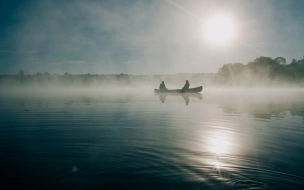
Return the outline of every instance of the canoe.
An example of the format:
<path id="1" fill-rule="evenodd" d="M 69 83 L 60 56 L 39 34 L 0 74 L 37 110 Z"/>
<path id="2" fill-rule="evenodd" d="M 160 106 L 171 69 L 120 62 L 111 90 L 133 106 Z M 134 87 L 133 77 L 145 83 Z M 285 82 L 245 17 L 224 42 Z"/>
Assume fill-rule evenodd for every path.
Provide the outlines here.
<path id="1" fill-rule="evenodd" d="M 177 89 L 165 90 L 154 89 L 154 92 L 157 93 L 181 93 L 181 89 Z M 187 90 L 182 93 L 197 93 L 202 91 L 203 87 L 202 86 L 198 86 L 200 87 L 190 88 Z"/>

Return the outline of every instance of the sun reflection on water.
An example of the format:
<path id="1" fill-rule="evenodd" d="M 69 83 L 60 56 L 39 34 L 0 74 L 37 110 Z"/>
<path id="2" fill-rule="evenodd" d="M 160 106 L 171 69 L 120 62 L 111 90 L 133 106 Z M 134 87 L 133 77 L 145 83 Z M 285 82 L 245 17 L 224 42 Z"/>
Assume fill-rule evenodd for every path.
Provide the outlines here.
<path id="1" fill-rule="evenodd" d="M 216 161 L 215 160 L 214 165 L 216 169 L 220 169 L 221 163 L 218 161 Z"/>
<path id="2" fill-rule="evenodd" d="M 209 150 L 210 152 L 215 154 L 217 155 L 228 154 L 232 152 L 231 140 L 227 133 L 217 131 L 213 134 L 212 134 L 208 140 Z"/>
<path id="3" fill-rule="evenodd" d="M 222 171 L 225 167 L 225 159 L 226 155 L 234 153 L 233 152 L 233 139 L 231 135 L 231 133 L 221 130 L 217 130 L 211 132 L 207 139 L 207 151 L 215 155 L 214 156 L 210 161 L 210 165 L 211 165 L 213 169 L 213 173 L 217 173 L 217 174 L 221 175 L 221 169 Z"/>

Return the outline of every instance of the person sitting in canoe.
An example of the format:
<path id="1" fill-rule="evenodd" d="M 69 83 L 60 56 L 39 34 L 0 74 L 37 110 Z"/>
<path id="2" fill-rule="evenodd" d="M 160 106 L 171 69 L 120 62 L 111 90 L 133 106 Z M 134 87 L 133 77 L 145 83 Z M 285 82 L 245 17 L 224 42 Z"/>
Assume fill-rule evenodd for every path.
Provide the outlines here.
<path id="1" fill-rule="evenodd" d="M 165 85 L 164 82 L 163 80 L 159 87 L 159 90 L 164 91 L 168 90 Z"/>
<path id="2" fill-rule="evenodd" d="M 184 86 L 181 90 L 181 93 L 186 92 L 189 88 L 190 84 L 189 84 L 188 80 L 186 80 L 186 84 Z"/>

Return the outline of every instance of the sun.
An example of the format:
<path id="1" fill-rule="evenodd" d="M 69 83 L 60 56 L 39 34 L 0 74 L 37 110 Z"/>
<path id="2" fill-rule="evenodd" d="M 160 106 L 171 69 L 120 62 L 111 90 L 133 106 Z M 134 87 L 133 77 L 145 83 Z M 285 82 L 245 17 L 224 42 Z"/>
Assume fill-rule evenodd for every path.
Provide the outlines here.
<path id="1" fill-rule="evenodd" d="M 235 27 L 233 22 L 229 17 L 225 16 L 215 16 L 210 19 L 205 23 L 204 28 L 205 39 L 209 42 L 215 44 L 219 44 L 223 45 L 226 44 L 232 40 L 235 34 Z"/>

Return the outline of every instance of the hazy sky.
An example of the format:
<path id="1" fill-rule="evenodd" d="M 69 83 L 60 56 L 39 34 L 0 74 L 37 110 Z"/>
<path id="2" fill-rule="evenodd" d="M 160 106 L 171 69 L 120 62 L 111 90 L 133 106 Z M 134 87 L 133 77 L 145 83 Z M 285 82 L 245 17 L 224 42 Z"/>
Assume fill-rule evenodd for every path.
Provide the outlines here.
<path id="1" fill-rule="evenodd" d="M 106 1 L 94 0 L 43 1 L 39 0 L 0 0 L 0 74 L 15 74 L 22 68 L 26 73 L 47 72 L 61 74 L 67 72 L 74 74 L 81 73 L 101 74 L 112 73 L 143 74 L 170 74 L 184 72 L 199 73 L 216 72 L 225 63 L 232 63 L 237 62 L 246 63 L 260 56 L 269 56 L 274 58 L 279 56 L 286 57 L 288 64 L 292 58 L 299 59 L 304 56 L 304 0 L 235 0 L 231 1 L 223 0 L 140 0 L 110 0 Z M 235 28 L 235 37 L 228 43 L 223 45 L 208 43 L 204 37 L 204 27 L 208 19 L 218 15 L 225 15 L 233 21 Z"/>

